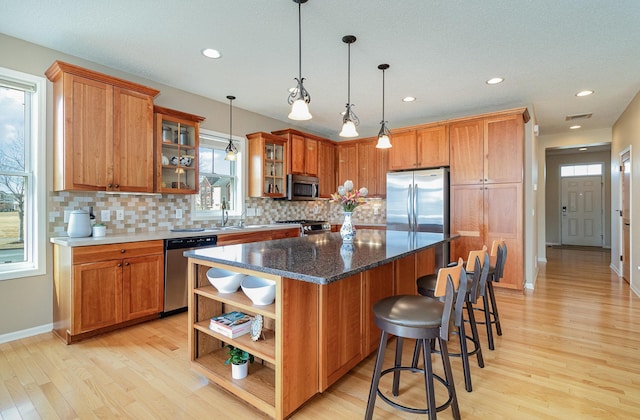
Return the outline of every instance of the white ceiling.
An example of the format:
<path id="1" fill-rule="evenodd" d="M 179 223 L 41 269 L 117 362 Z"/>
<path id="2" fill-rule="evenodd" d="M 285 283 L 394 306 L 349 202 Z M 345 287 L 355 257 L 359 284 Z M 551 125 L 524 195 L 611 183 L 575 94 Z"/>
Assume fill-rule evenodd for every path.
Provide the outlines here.
<path id="1" fill-rule="evenodd" d="M 359 130 L 361 137 L 376 135 L 381 118 L 382 75 L 377 64 L 387 63 L 385 115 L 390 128 L 518 106 L 533 105 L 542 135 L 568 131 L 566 115 L 593 113 L 593 117 L 579 122 L 585 129 L 610 128 L 640 88 L 640 0 L 560 0 L 530 1 L 526 0 L 440 1 L 414 0 L 310 0 L 302 6 L 302 73 L 312 98 L 310 106 L 313 119 L 298 125 L 337 140 L 347 96 L 347 45 L 340 40 L 349 33 L 358 38 L 351 48 L 351 99 L 361 123 Z M 298 74 L 298 5 L 291 0 L 19 0 L 3 0 L 0 16 L 0 32 L 228 104 L 226 95 L 236 95 L 235 106 L 287 122 L 287 95 Z M 206 47 L 219 49 L 223 55 L 218 61 L 205 58 L 199 52 Z M 484 81 L 497 75 L 505 78 L 504 84 L 489 86 Z M 594 89 L 595 94 L 581 99 L 573 95 L 583 89 Z M 408 94 L 419 98 L 415 103 L 403 103 L 400 99 Z"/>

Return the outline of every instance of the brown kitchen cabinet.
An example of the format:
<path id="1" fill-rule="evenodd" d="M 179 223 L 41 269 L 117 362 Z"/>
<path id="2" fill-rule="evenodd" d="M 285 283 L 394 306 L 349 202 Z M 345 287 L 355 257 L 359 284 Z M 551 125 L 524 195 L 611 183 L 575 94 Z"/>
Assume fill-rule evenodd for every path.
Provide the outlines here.
<path id="1" fill-rule="evenodd" d="M 467 185 L 455 185 L 451 187 L 451 231 L 461 236 L 451 243 L 451 259 L 456 260 L 460 257 L 466 260 L 470 250 L 481 249 L 483 245 L 491 246 L 493 239 L 504 239 L 508 248 L 508 252 L 504 277 L 496 286 L 522 290 L 524 281 L 524 270 L 523 266 L 524 256 L 523 209 L 523 183 L 503 183 L 501 184 Z"/>
<path id="2" fill-rule="evenodd" d="M 300 236 L 300 228 L 289 228 L 287 229 L 283 229 L 265 230 L 249 232 L 238 232 L 219 234 L 217 240 L 217 245 L 219 246 L 254 242 L 295 237 Z"/>
<path id="3" fill-rule="evenodd" d="M 318 141 L 318 163 L 319 185 L 319 196 L 322 198 L 330 198 L 332 193 L 337 192 L 336 169 L 336 146 L 334 142 L 328 141 Z"/>
<path id="4" fill-rule="evenodd" d="M 507 244 L 508 252 L 504 277 L 496 286 L 522 290 L 524 283 L 524 204 L 523 200 L 524 136 L 524 123 L 530 119 L 526 108 L 520 108 L 451 123 L 449 127 L 450 151 L 450 181 L 451 185 L 450 214 L 451 232 L 461 235 L 451 244 L 451 260 L 460 258 L 466 259 L 470 250 L 479 249 L 484 245 L 490 247 L 493 240 L 503 238 Z"/>
<path id="5" fill-rule="evenodd" d="M 199 125 L 206 118 L 162 107 L 154 106 L 155 157 L 154 161 L 155 185 L 155 191 L 162 193 L 185 194 L 197 194 L 199 190 Z"/>
<path id="6" fill-rule="evenodd" d="M 319 176 L 318 165 L 318 142 L 325 140 L 293 129 L 287 129 L 285 130 L 273 131 L 272 134 L 286 138 L 288 141 L 288 149 L 290 158 L 289 162 L 288 173 L 312 176 Z"/>
<path id="7" fill-rule="evenodd" d="M 286 180 L 288 160 L 288 144 L 286 138 L 263 132 L 259 132 L 246 135 L 248 142 L 249 181 L 248 186 L 248 195 L 251 197 L 259 197 L 282 198 L 286 196 Z"/>
<path id="8" fill-rule="evenodd" d="M 135 323 L 158 317 L 163 308 L 164 280 L 164 269 L 163 240 L 117 244 L 71 247 L 54 244 L 54 293 L 57 298 L 54 302 L 54 332 L 69 344 L 80 339 Z"/>
<path id="9" fill-rule="evenodd" d="M 377 327 L 373 313 L 373 305 L 380 300 L 394 294 L 394 270 L 393 263 L 389 263 L 366 271 L 362 274 L 363 280 L 363 304 L 364 312 L 362 315 L 364 320 L 365 332 L 362 343 L 363 349 L 362 354 L 365 357 L 377 350 L 380 338 L 381 330 Z"/>
<path id="10" fill-rule="evenodd" d="M 521 112 L 514 115 L 502 115 L 452 123 L 449 128 L 450 156 L 450 181 L 452 185 L 519 182 L 523 182 L 524 140 L 524 123 L 529 117 Z"/>
<path id="11" fill-rule="evenodd" d="M 45 73 L 49 80 L 53 82 L 54 110 L 54 173 L 53 190 L 147 192 L 154 192 L 153 169 L 153 99 L 160 91 L 56 60 Z"/>
<path id="12" fill-rule="evenodd" d="M 380 149 L 376 148 L 377 140 L 377 138 L 364 139 L 357 142 L 357 165 L 358 171 L 357 178 L 358 182 L 357 187 L 366 187 L 369 192 L 368 197 L 377 197 L 381 198 L 386 196 L 386 175 L 388 168 L 388 163 L 389 149 Z"/>
<path id="13" fill-rule="evenodd" d="M 352 180 L 355 186 L 359 186 L 358 172 L 357 149 L 357 144 L 354 142 L 340 142 L 337 146 L 338 159 L 337 178 L 337 185 L 342 185 L 347 180 Z"/>
<path id="14" fill-rule="evenodd" d="M 405 131 L 392 132 L 391 139 L 392 148 L 389 151 L 389 170 L 399 170 L 440 167 L 449 165 L 449 148 L 448 127 L 445 125 L 438 125 L 434 126 L 427 126 Z"/>

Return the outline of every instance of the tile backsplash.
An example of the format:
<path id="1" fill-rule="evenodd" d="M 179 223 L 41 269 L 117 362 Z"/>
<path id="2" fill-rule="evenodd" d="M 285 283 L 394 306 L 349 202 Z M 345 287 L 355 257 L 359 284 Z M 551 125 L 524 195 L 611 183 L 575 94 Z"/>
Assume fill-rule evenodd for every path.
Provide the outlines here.
<path id="1" fill-rule="evenodd" d="M 108 211 L 110 220 L 104 222 L 107 226 L 107 235 L 167 231 L 175 226 L 189 228 L 211 227 L 219 222 L 219 217 L 209 220 L 192 220 L 192 195 L 156 195 L 108 194 L 101 192 L 54 192 L 49 192 L 48 232 L 51 237 L 66 236 L 65 212 L 92 207 L 97 221 L 102 221 L 102 211 Z M 256 198 L 245 198 L 245 210 L 254 209 L 256 216 L 244 217 L 245 224 L 258 224 L 273 223 L 279 220 L 303 219 L 326 220 L 333 224 L 341 224 L 343 220 L 342 212 L 338 204 L 332 203 L 327 200 L 307 201 L 290 201 Z M 366 204 L 358 207 L 353 214 L 353 219 L 356 224 L 386 224 L 386 200 L 378 199 L 370 199 Z M 238 224 L 239 218 L 230 217 L 230 224 Z M 123 212 L 124 220 L 117 220 L 117 211 Z M 182 210 L 182 218 L 176 218 L 176 210 Z"/>

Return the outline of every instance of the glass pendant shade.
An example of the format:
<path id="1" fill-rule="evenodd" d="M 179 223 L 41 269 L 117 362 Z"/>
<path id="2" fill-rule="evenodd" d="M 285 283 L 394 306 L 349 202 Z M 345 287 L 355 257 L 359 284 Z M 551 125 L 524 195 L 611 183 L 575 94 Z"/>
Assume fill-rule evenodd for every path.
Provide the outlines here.
<path id="1" fill-rule="evenodd" d="M 302 99 L 296 99 L 293 103 L 291 108 L 291 112 L 289 113 L 288 118 L 294 120 L 308 120 L 312 118 L 312 115 L 310 114 L 308 105 L 306 101 Z"/>
<path id="2" fill-rule="evenodd" d="M 338 134 L 342 137 L 357 137 L 358 135 L 355 124 L 351 121 L 350 120 L 346 120 L 343 124 L 342 131 Z"/>

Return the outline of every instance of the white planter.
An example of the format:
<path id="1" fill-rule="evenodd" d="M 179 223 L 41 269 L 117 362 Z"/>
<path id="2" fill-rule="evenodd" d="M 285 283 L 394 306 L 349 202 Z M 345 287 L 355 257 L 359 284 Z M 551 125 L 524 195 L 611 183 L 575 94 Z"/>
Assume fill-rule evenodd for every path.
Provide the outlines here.
<path id="1" fill-rule="evenodd" d="M 106 236 L 106 226 L 93 226 L 93 236 L 96 237 L 102 237 Z"/>
<path id="2" fill-rule="evenodd" d="M 246 377 L 248 373 L 248 367 L 249 363 L 245 362 L 244 364 L 236 365 L 237 364 L 232 364 L 232 378 L 235 379 L 242 379 Z"/>

